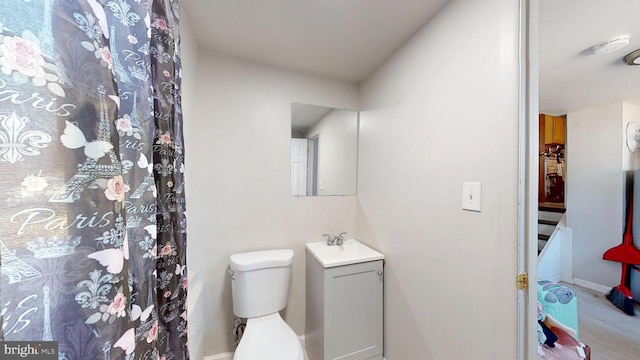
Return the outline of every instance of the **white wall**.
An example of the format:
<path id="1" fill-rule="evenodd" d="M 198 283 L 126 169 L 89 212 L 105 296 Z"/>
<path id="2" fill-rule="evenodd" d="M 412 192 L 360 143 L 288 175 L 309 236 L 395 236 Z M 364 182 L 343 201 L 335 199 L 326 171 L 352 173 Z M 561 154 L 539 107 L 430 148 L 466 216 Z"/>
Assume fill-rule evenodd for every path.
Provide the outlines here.
<path id="1" fill-rule="evenodd" d="M 567 225 L 573 229 L 573 252 L 574 276 L 578 282 L 582 280 L 602 286 L 611 287 L 617 283 L 620 275 L 620 264 L 602 260 L 603 253 L 608 249 L 621 243 L 624 219 L 623 163 L 623 130 L 622 103 L 615 103 L 567 113 L 567 141 L 566 148 L 567 164 L 566 189 Z"/>
<path id="2" fill-rule="evenodd" d="M 195 120 L 194 103 L 196 96 L 197 56 L 198 50 L 188 17 L 182 8 L 180 19 L 180 47 L 182 66 L 182 87 L 181 91 L 182 99 L 183 121 L 186 124 L 190 124 Z M 196 266 L 191 270 L 191 260 L 194 255 L 191 247 L 187 247 L 187 255 L 189 286 L 187 299 L 189 328 L 188 341 L 189 350 L 191 359 L 196 360 L 200 360 L 204 358 L 204 332 L 203 327 L 205 323 L 203 316 L 205 307 L 203 302 L 206 301 L 202 293 L 203 284 L 199 281 L 202 276 L 195 271 Z M 192 179 L 188 170 L 185 174 L 185 180 L 188 184 Z M 192 239 L 188 238 L 189 244 Z"/>
<path id="3" fill-rule="evenodd" d="M 186 159 L 188 167 L 187 191 L 188 211 L 189 265 L 191 271 L 197 271 L 205 279 L 206 319 L 206 354 L 212 355 L 231 351 L 233 321 L 230 282 L 226 272 L 230 255 L 239 252 L 279 248 L 292 248 L 295 252 L 291 295 L 284 317 L 298 335 L 304 334 L 304 244 L 313 241 L 322 241 L 321 233 L 355 232 L 356 197 L 290 197 L 290 103 L 295 102 L 340 108 L 358 109 L 358 89 L 355 85 L 322 79 L 250 63 L 218 55 L 199 53 L 192 114 L 185 123 Z"/>
<path id="4" fill-rule="evenodd" d="M 567 225 L 573 229 L 573 250 L 574 276 L 577 282 L 586 281 L 583 285 L 601 289 L 610 288 L 618 284 L 621 270 L 619 263 L 602 260 L 603 253 L 608 249 L 621 243 L 624 229 L 625 207 L 624 171 L 638 168 L 638 153 L 632 154 L 628 149 L 625 142 L 626 126 L 629 121 L 640 121 L 640 107 L 627 103 L 612 103 L 567 113 L 567 176 L 566 189 Z"/>
<path id="5" fill-rule="evenodd" d="M 333 109 L 322 118 L 315 127 L 310 130 L 308 138 L 318 135 L 318 195 L 345 194 L 356 195 L 358 131 L 358 116 L 357 112 L 347 110 Z"/>
<path id="6" fill-rule="evenodd" d="M 391 360 L 416 359 L 428 360 L 451 359 L 515 359 L 517 345 L 517 293 L 516 289 L 518 150 L 518 1 L 483 0 L 479 1 L 453 1 L 401 48 L 370 78 L 361 85 L 361 113 L 358 197 L 358 238 L 385 253 L 385 358 Z M 482 212 L 468 212 L 461 209 L 462 181 L 482 181 Z"/>

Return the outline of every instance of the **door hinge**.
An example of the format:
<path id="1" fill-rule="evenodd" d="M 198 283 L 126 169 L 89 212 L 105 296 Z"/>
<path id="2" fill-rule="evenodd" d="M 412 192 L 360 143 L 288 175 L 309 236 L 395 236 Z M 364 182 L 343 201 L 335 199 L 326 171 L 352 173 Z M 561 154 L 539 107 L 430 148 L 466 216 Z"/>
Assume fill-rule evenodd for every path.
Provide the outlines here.
<path id="1" fill-rule="evenodd" d="M 524 272 L 522 273 L 520 273 L 517 275 L 516 284 L 518 290 L 524 290 L 528 288 L 528 274 Z"/>

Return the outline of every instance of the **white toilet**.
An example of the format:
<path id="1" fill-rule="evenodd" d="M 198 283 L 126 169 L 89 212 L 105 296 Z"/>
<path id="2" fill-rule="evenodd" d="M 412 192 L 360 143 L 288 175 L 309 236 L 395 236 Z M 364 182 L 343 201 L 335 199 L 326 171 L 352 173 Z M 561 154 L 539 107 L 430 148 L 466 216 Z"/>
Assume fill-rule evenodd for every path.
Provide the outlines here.
<path id="1" fill-rule="evenodd" d="M 282 249 L 242 253 L 231 255 L 230 259 L 233 305 L 233 312 L 238 317 L 247 319 L 246 327 L 234 355 L 234 360 L 304 360 L 304 353 L 300 341 L 295 333 L 280 316 L 279 311 L 286 307 L 291 279 L 291 268 L 294 252 L 289 249 Z"/>

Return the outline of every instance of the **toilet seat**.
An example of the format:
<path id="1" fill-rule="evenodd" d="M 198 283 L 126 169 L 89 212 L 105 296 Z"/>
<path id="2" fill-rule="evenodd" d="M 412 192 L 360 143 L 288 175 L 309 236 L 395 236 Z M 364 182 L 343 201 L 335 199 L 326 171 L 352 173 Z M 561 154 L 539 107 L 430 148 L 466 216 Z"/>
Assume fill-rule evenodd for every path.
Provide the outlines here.
<path id="1" fill-rule="evenodd" d="M 287 325 L 278 312 L 261 317 L 251 318 L 247 319 L 245 330 L 233 358 L 235 360 L 304 360 L 304 353 L 299 339 L 293 330 Z"/>

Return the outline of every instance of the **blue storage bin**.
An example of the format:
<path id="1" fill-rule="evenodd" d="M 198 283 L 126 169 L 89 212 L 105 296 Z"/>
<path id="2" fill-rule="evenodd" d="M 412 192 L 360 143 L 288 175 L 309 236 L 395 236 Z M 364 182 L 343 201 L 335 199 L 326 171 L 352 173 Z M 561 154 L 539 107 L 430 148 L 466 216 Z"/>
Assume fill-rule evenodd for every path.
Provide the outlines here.
<path id="1" fill-rule="evenodd" d="M 576 332 L 574 339 L 579 340 L 577 301 L 576 295 L 572 289 L 564 285 L 544 280 L 538 281 L 537 290 L 537 297 L 545 312 L 560 322 L 569 327 L 573 328 Z"/>

